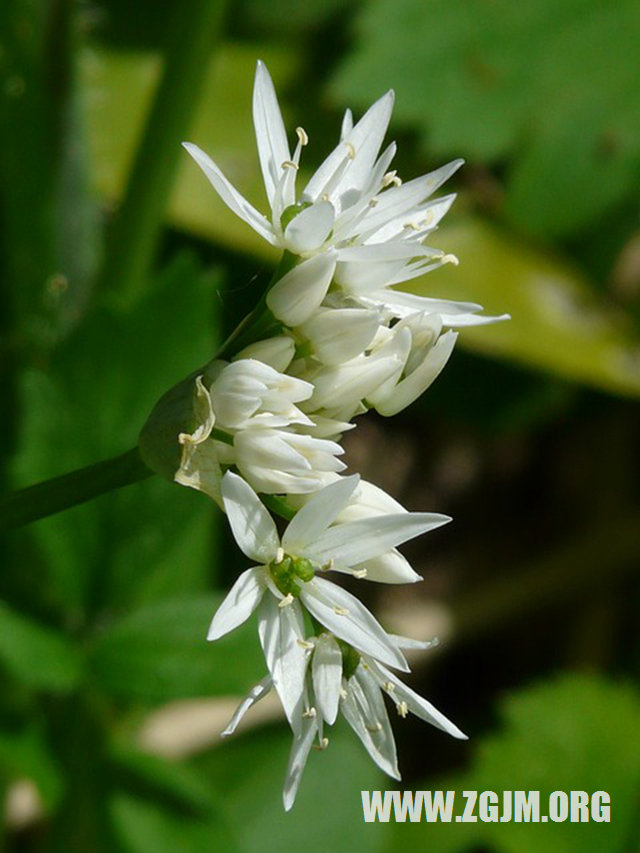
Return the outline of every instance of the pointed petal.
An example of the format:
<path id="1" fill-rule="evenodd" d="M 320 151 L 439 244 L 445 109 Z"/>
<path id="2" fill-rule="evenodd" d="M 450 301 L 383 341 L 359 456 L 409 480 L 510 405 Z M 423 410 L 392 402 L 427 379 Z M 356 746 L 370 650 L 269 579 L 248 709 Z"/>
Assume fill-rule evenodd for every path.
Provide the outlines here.
<path id="1" fill-rule="evenodd" d="M 468 739 L 464 733 L 430 703 L 398 679 L 396 675 L 376 661 L 367 661 L 373 675 L 380 685 L 390 682 L 393 686 L 392 698 L 396 701 L 405 702 L 409 711 L 420 718 L 458 739 Z"/>
<path id="2" fill-rule="evenodd" d="M 227 737 L 233 734 L 247 711 L 262 698 L 269 693 L 273 685 L 271 676 L 267 674 L 258 684 L 254 685 L 235 711 L 231 719 L 225 728 L 221 733 L 221 737 Z"/>
<path id="3" fill-rule="evenodd" d="M 349 522 L 331 527 L 318 537 L 312 547 L 314 558 L 320 563 L 326 562 L 333 557 L 335 562 L 348 566 L 365 561 L 401 544 L 406 541 L 449 522 L 451 517 L 435 513 L 400 513 Z"/>
<path id="4" fill-rule="evenodd" d="M 285 712 L 294 733 L 299 733 L 300 729 L 305 677 L 307 665 L 307 652 L 300 643 L 304 638 L 304 629 L 301 610 L 299 602 L 295 601 L 281 608 L 277 599 L 270 594 L 263 598 L 259 613 L 258 633 L 268 667 Z"/>
<path id="5" fill-rule="evenodd" d="M 336 262 L 335 253 L 329 252 L 314 256 L 297 265 L 276 282 L 269 291 L 266 298 L 268 306 L 276 318 L 290 327 L 297 326 L 310 318 L 320 305 L 325 297 L 334 273 Z"/>
<path id="6" fill-rule="evenodd" d="M 253 207 L 233 186 L 224 175 L 216 164 L 199 148 L 194 144 L 184 142 L 183 146 L 197 163 L 221 198 L 234 213 L 242 219 L 261 236 L 274 246 L 278 242 L 269 221 Z"/>
<path id="7" fill-rule="evenodd" d="M 285 128 L 272 79 L 263 63 L 258 61 L 256 71 L 253 96 L 253 117 L 260 163 L 268 199 L 272 207 L 276 188 L 282 174 L 282 163 L 291 160 L 290 150 L 287 140 Z"/>
<path id="8" fill-rule="evenodd" d="M 282 545 L 286 552 L 298 555 L 303 554 L 305 548 L 309 543 L 313 543 L 320 533 L 330 525 L 347 504 L 359 482 L 359 475 L 354 475 L 349 477 L 345 477 L 319 491 L 297 513 L 289 524 L 282 538 Z"/>
<path id="9" fill-rule="evenodd" d="M 357 308 L 338 309 L 334 308 L 323 308 L 314 313 L 298 330 L 312 343 L 314 357 L 325 364 L 338 365 L 363 353 L 373 339 L 380 323 L 380 314 L 376 311 Z"/>
<path id="10" fill-rule="evenodd" d="M 283 800 L 285 811 L 289 811 L 294 803 L 302 776 L 318 727 L 318 722 L 316 717 L 303 719 L 301 732 L 294 737 L 289 759 L 283 789 Z"/>
<path id="11" fill-rule="evenodd" d="M 222 480 L 222 493 L 226 512 L 236 541 L 245 555 L 252 559 L 265 564 L 275 558 L 280 543 L 274 521 L 251 487 L 240 477 L 228 471 Z"/>
<path id="12" fill-rule="evenodd" d="M 334 570 L 358 576 L 360 572 L 365 571 L 364 580 L 390 584 L 397 584 L 416 583 L 423 579 L 411 566 L 405 557 L 396 550 L 392 549 L 376 557 L 370 558 L 364 562 L 354 565 L 349 568 L 344 568 L 339 565 L 333 566 Z"/>
<path id="13" fill-rule="evenodd" d="M 329 201 L 319 201 L 304 209 L 291 220 L 285 229 L 284 236 L 286 247 L 295 254 L 300 254 L 316 250 L 324 243 L 333 227 L 335 219 L 335 208 Z"/>
<path id="14" fill-rule="evenodd" d="M 216 612 L 211 623 L 207 636 L 208 641 L 212 641 L 217 639 L 233 630 L 248 619 L 257 607 L 264 594 L 265 589 L 264 570 L 260 567 L 254 567 L 243 572 L 238 578 Z"/>
<path id="15" fill-rule="evenodd" d="M 314 617 L 338 637 L 344 640 L 360 651 L 401 670 L 408 671 L 408 666 L 404 657 L 372 614 L 359 600 L 345 590 L 330 582 L 316 576 L 313 580 L 303 585 L 300 597 L 307 608 Z"/>
<path id="16" fill-rule="evenodd" d="M 400 779 L 394 738 L 386 709 L 377 684 L 371 684 L 371 678 L 360 667 L 357 672 L 346 684 L 345 690 L 346 694 L 341 703 L 341 709 L 345 718 L 365 747 L 373 760 L 382 770 L 393 778 Z"/>
<path id="17" fill-rule="evenodd" d="M 342 654 L 337 642 L 331 635 L 323 634 L 319 638 L 314 651 L 312 661 L 312 676 L 314 693 L 317 706 L 323 718 L 329 725 L 333 725 L 337 717 L 342 679 Z"/>

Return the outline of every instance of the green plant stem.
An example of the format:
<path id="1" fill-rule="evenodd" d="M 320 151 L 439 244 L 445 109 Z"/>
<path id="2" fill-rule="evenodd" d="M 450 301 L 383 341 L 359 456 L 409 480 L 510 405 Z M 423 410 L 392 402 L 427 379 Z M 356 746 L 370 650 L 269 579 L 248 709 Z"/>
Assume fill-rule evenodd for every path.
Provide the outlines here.
<path id="1" fill-rule="evenodd" d="M 150 477 L 154 474 L 143 462 L 136 447 L 118 456 L 40 483 L 12 493 L 0 500 L 0 532 L 16 528 L 90 500 L 100 495 Z"/>
<path id="2" fill-rule="evenodd" d="M 175 6 L 168 20 L 170 31 L 162 75 L 136 155 L 127 188 L 113 224 L 107 247 L 103 272 L 103 288 L 107 296 L 115 294 L 117 302 L 125 307 L 135 303 L 144 292 L 149 271 L 164 218 L 165 207 L 182 150 L 180 145 L 188 131 L 191 120 L 199 101 L 199 97 L 212 51 L 221 28 L 225 4 L 224 0 L 186 0 Z"/>

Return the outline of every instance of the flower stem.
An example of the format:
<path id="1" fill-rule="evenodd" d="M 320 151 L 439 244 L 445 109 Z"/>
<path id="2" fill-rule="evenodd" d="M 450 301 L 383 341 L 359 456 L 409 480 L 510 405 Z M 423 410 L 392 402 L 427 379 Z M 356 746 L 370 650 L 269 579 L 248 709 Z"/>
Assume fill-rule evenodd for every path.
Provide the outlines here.
<path id="1" fill-rule="evenodd" d="M 0 532 L 16 528 L 90 500 L 102 494 L 150 477 L 154 474 L 143 462 L 136 447 L 120 455 L 12 493 L 0 499 Z"/>
<path id="2" fill-rule="evenodd" d="M 225 0 L 187 0 L 176 6 L 169 21 L 170 38 L 166 52 L 162 77 L 158 85 L 148 119 L 138 148 L 125 194 L 113 224 L 102 277 L 105 290 L 114 294 L 120 304 L 129 305 L 136 302 L 143 293 L 164 217 L 165 207 L 181 152 L 180 143 L 185 137 L 198 101 L 198 95 L 205 78 L 205 72 L 222 25 Z"/>

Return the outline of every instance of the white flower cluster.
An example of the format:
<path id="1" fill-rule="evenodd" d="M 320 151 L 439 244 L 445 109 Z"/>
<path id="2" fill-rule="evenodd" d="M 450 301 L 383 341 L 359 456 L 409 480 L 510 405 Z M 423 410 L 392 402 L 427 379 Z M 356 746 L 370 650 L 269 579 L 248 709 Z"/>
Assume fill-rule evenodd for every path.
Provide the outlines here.
<path id="1" fill-rule="evenodd" d="M 387 417 L 405 408 L 428 388 L 450 357 L 457 335 L 456 328 L 501 319 L 478 316 L 479 305 L 424 298 L 397 290 L 396 285 L 457 259 L 423 244 L 452 203 L 455 196 L 429 197 L 461 164 L 461 160 L 404 184 L 390 167 L 395 151 L 394 143 L 379 153 L 391 114 L 393 93 L 381 97 L 355 126 L 347 110 L 339 143 L 298 195 L 295 184 L 302 150 L 309 140 L 300 127 L 292 155 L 273 85 L 264 65 L 258 64 L 254 91 L 254 120 L 260 161 L 271 212 L 267 218 L 245 200 L 208 156 L 192 144 L 184 145 L 227 205 L 268 242 L 285 250 L 278 274 L 244 329 L 195 380 L 195 428 L 179 435 L 183 453 L 175 481 L 210 494 L 226 513 L 239 547 L 253 563 L 237 580 L 214 617 L 208 636 L 211 641 L 229 632 L 258 611 L 258 631 L 269 672 L 241 704 L 224 734 L 231 734 L 246 711 L 273 687 L 278 692 L 294 738 L 284 789 L 284 808 L 291 809 L 312 742 L 327 746 L 326 730 L 341 712 L 380 768 L 399 779 L 394 740 L 382 695 L 388 694 L 402 717 L 409 711 L 460 739 L 464 734 L 424 699 L 401 682 L 392 670 L 409 671 L 402 649 L 426 645 L 388 634 L 356 597 L 322 576 L 331 571 L 387 583 L 412 583 L 420 578 L 396 548 L 402 543 L 450 520 L 442 515 L 409 512 L 380 489 L 353 476 L 343 476 L 341 437 L 355 417 L 372 408 Z M 280 539 L 271 511 L 290 521 Z"/>

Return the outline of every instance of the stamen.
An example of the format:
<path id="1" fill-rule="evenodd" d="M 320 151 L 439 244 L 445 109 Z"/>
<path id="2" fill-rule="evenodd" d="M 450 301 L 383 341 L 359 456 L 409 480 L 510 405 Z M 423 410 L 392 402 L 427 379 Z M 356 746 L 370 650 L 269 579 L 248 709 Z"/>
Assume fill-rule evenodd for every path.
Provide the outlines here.
<path id="1" fill-rule="evenodd" d="M 382 181 L 382 188 L 386 188 L 392 184 L 398 187 L 402 185 L 402 181 L 397 174 L 397 170 L 392 170 L 384 175 Z"/>
<path id="2" fill-rule="evenodd" d="M 374 196 L 369 200 L 368 205 L 369 207 L 373 208 L 377 206 L 379 202 L 378 198 Z"/>
<path id="3" fill-rule="evenodd" d="M 368 573 L 368 569 L 364 568 L 363 569 L 356 571 L 353 572 L 353 576 L 358 579 L 362 579 L 366 577 Z"/>
<path id="4" fill-rule="evenodd" d="M 442 264 L 450 263 L 456 266 L 459 265 L 459 260 L 456 255 L 450 254 L 444 254 L 440 260 Z"/>
<path id="5" fill-rule="evenodd" d="M 292 161 L 286 160 L 282 162 L 281 167 L 283 169 L 289 169 L 298 170 L 299 168 L 298 164 Z"/>
<path id="6" fill-rule="evenodd" d="M 278 602 L 278 607 L 283 608 L 290 605 L 294 600 L 294 596 L 290 593 Z"/>
<path id="7" fill-rule="evenodd" d="M 296 133 L 301 146 L 305 146 L 308 144 L 309 140 L 308 134 L 306 132 L 302 127 L 296 127 Z"/>
<path id="8" fill-rule="evenodd" d="M 315 648 L 315 644 L 312 642 L 302 639 L 297 639 L 297 644 L 301 647 L 306 650 L 311 650 Z"/>
<path id="9" fill-rule="evenodd" d="M 406 718 L 408 711 L 408 707 L 406 701 L 401 701 L 397 706 L 398 713 L 402 718 Z"/>
<path id="10" fill-rule="evenodd" d="M 347 155 L 351 160 L 355 159 L 356 153 L 355 147 L 354 147 L 352 143 L 348 142 L 345 142 L 345 146 L 347 149 Z"/>
<path id="11" fill-rule="evenodd" d="M 376 722 L 374 726 L 368 725 L 366 727 L 367 730 L 372 733 L 376 733 L 382 731 L 382 725 L 378 722 Z"/>
<path id="12" fill-rule="evenodd" d="M 277 564 L 282 562 L 284 558 L 284 549 L 280 546 L 277 548 L 275 562 Z"/>
<path id="13" fill-rule="evenodd" d="M 410 222 L 406 222 L 403 227 L 406 229 L 418 232 L 422 229 L 417 224 Z"/>
<path id="14" fill-rule="evenodd" d="M 341 687 L 339 693 L 340 691 L 340 696 L 343 700 L 348 698 L 348 694 L 346 690 L 342 687 Z"/>
<path id="15" fill-rule="evenodd" d="M 384 689 L 389 693 L 393 693 L 395 687 L 393 683 L 389 681 L 386 681 L 383 685 Z"/>
<path id="16" fill-rule="evenodd" d="M 315 707 L 312 706 L 304 711 L 303 710 L 302 717 L 309 718 L 315 718 L 317 713 Z"/>
<path id="17" fill-rule="evenodd" d="M 324 192 L 321 196 L 321 200 L 328 201 L 330 201 L 330 197 L 328 193 L 326 192 Z"/>
<path id="18" fill-rule="evenodd" d="M 334 560 L 332 557 L 327 563 L 323 564 L 320 568 L 321 571 L 329 571 L 333 569 L 334 565 Z"/>
<path id="19" fill-rule="evenodd" d="M 346 608 L 341 607 L 337 606 L 333 606 L 333 610 L 336 615 L 345 616 L 349 615 L 349 610 Z"/>
<path id="20" fill-rule="evenodd" d="M 313 748 L 319 751 L 321 751 L 327 748 L 329 744 L 329 740 L 327 737 L 323 737 L 320 742 L 319 744 L 315 744 L 314 743 Z"/>

